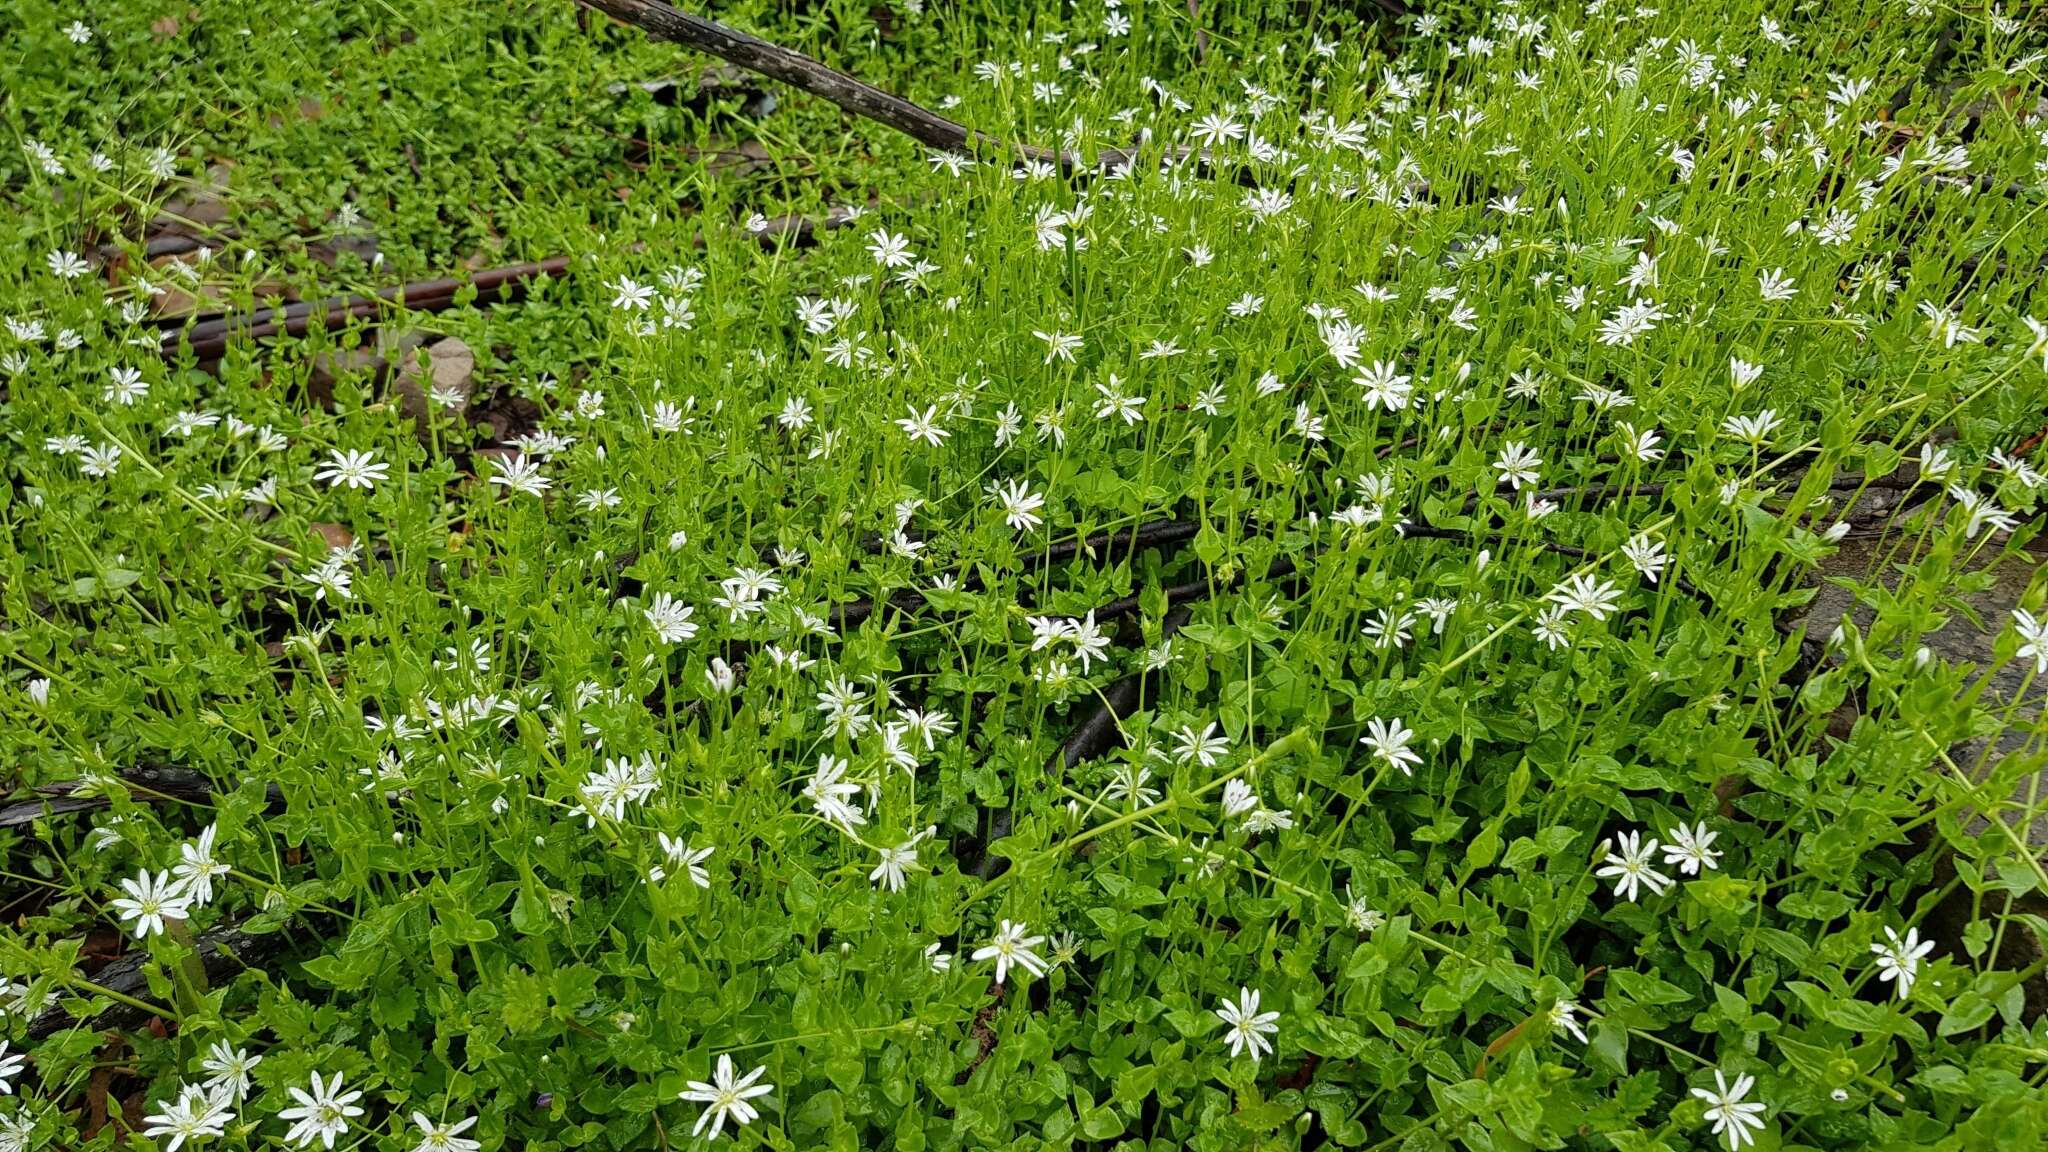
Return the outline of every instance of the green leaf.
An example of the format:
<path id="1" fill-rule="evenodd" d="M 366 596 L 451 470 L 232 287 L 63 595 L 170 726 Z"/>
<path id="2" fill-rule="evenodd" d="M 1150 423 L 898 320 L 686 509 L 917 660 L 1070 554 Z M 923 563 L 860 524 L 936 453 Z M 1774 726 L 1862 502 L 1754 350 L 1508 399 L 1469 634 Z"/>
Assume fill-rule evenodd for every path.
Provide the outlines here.
<path id="1" fill-rule="evenodd" d="M 1996 1006 L 1992 1000 L 1972 989 L 1959 994 L 1944 1013 L 1937 1027 L 1937 1034 L 1943 1037 L 1949 1037 L 1976 1029 L 1989 1022 L 1996 1010 Z"/>

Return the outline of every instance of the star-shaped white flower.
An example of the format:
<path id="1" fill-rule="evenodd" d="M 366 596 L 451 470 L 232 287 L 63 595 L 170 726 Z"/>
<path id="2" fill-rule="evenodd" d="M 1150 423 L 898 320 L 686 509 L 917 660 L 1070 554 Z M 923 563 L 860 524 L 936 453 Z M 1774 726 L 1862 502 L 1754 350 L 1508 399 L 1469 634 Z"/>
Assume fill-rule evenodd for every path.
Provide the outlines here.
<path id="1" fill-rule="evenodd" d="M 1870 944 L 1870 950 L 1876 957 L 1880 981 L 1894 983 L 1900 1000 L 1906 999 L 1916 979 L 1919 962 L 1932 952 L 1935 946 L 1933 940 L 1921 941 L 1916 928 L 1909 928 L 1902 939 L 1890 926 L 1883 928 L 1888 941 Z"/>
<path id="2" fill-rule="evenodd" d="M 364 1109 L 354 1103 L 363 1095 L 360 1090 L 342 1092 L 343 1074 L 336 1072 L 331 1081 L 323 1083 L 320 1073 L 311 1073 L 311 1093 L 295 1087 L 287 1090 L 298 1105 L 280 1111 L 277 1118 L 295 1122 L 284 1138 L 287 1142 L 302 1148 L 309 1147 L 317 1140 L 331 1150 L 336 1137 L 347 1131 L 349 1119 L 363 1115 Z"/>
<path id="3" fill-rule="evenodd" d="M 1755 1140 L 1749 1129 L 1761 1130 L 1764 1126 L 1761 1114 L 1767 1109 L 1762 1102 L 1745 1102 L 1744 1098 L 1756 1081 L 1750 1075 L 1739 1075 L 1733 1085 L 1729 1085 L 1721 1071 L 1715 1070 L 1717 1091 L 1694 1088 L 1690 1094 L 1708 1102 L 1705 1118 L 1712 1122 L 1712 1134 L 1726 1137 L 1731 1152 Z"/>
<path id="4" fill-rule="evenodd" d="M 1241 986 L 1239 998 L 1235 1003 L 1226 998 L 1214 1012 L 1228 1027 L 1225 1036 L 1232 1059 L 1248 1049 L 1256 1065 L 1263 1053 L 1273 1052 L 1273 1044 L 1265 1037 L 1278 1032 L 1278 1011 L 1259 1012 L 1260 993 Z"/>
<path id="5" fill-rule="evenodd" d="M 692 1130 L 693 1138 L 709 1128 L 709 1139 L 716 1139 L 727 1119 L 731 1119 L 737 1127 L 746 1126 L 759 1116 L 758 1110 L 748 1101 L 771 1093 L 776 1089 L 773 1084 L 757 1083 L 765 1073 L 765 1066 L 758 1066 L 743 1077 L 737 1076 L 730 1055 L 721 1054 L 718 1059 L 712 1082 L 690 1081 L 686 1090 L 679 1095 L 681 1099 L 707 1105 Z"/>
<path id="6" fill-rule="evenodd" d="M 1620 835 L 1617 852 L 1610 852 L 1595 876 L 1613 879 L 1615 895 L 1631 902 L 1635 901 L 1640 888 L 1648 888 L 1653 895 L 1660 895 L 1675 882 L 1651 867 L 1660 843 L 1656 839 L 1642 841 L 1639 833 L 1632 831 Z"/>
<path id="7" fill-rule="evenodd" d="M 1027 926 L 1023 921 L 1014 923 L 1006 919 L 1000 922 L 999 929 L 989 944 L 978 949 L 971 955 L 975 962 L 993 959 L 997 962 L 996 983 L 1003 983 L 1010 967 L 1015 966 L 1034 976 L 1044 976 L 1048 966 L 1032 949 L 1046 941 L 1044 936 L 1026 936 Z"/>

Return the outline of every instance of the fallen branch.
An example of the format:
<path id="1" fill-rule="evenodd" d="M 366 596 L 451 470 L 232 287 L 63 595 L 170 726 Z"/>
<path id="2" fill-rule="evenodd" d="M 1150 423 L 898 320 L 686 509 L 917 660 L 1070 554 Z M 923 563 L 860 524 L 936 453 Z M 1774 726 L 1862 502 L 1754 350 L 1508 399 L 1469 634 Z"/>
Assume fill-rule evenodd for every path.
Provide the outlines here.
<path id="1" fill-rule="evenodd" d="M 1042 789 L 1046 780 L 1061 778 L 1066 771 L 1083 762 L 1102 756 L 1122 742 L 1121 723 L 1135 712 L 1145 697 L 1146 671 L 1140 670 L 1124 677 L 1102 690 L 1098 703 L 1076 727 L 1049 760 L 1038 783 Z M 1006 870 L 1008 861 L 987 851 L 989 846 L 1010 835 L 1014 827 L 1014 810 L 1008 806 L 990 811 L 987 833 L 979 839 L 966 837 L 954 844 L 956 856 L 976 857 L 962 870 L 986 882 Z M 1171 639 L 1191 618 L 1191 610 L 1183 606 L 1168 613 L 1161 624 L 1161 642 Z"/>
<path id="2" fill-rule="evenodd" d="M 198 360 L 218 359 L 237 335 L 251 339 L 280 335 L 296 337 L 378 315 L 392 306 L 433 313 L 451 307 L 458 292 L 466 285 L 475 287 L 477 302 L 514 299 L 524 291 L 528 281 L 543 276 L 558 276 L 570 269 L 570 257 L 557 257 L 548 260 L 489 270 L 469 279 L 447 278 L 390 287 L 370 296 L 356 295 L 302 302 L 198 323 L 189 329 L 165 334 L 158 350 L 165 358 L 176 355 L 181 345 L 188 345 Z"/>
<path id="3" fill-rule="evenodd" d="M 149 798 L 197 804 L 212 804 L 217 791 L 214 782 L 202 774 L 185 769 L 158 765 L 140 765 L 121 770 L 116 777 L 124 786 Z M 45 817 L 98 809 L 110 806 L 111 800 L 106 796 L 78 794 L 95 782 L 91 777 L 49 784 L 37 789 L 42 798 L 20 802 L 0 809 L 0 829 L 19 827 Z M 274 783 L 265 790 L 267 803 L 273 811 L 282 811 L 285 801 L 282 791 Z"/>
<path id="4" fill-rule="evenodd" d="M 158 352 L 169 359 L 188 343 L 197 360 L 206 361 L 220 359 L 232 338 L 294 337 L 375 317 L 392 308 L 403 307 L 418 312 L 438 312 L 452 308 L 459 292 L 467 285 L 476 288 L 476 303 L 514 300 L 524 293 L 529 282 L 542 276 L 559 277 L 573 272 L 572 257 L 562 257 L 486 270 L 467 278 L 445 278 L 394 286 L 368 296 L 354 294 L 257 310 L 245 315 L 212 319 L 163 336 Z M 817 229 L 843 227 L 850 217 L 836 210 L 819 221 L 791 214 L 769 219 L 764 226 L 747 231 L 764 248 L 772 249 L 786 242 L 801 245 L 809 242 Z M 694 238 L 697 248 L 706 244 L 702 234 Z"/>
<path id="5" fill-rule="evenodd" d="M 817 96 L 854 115 L 883 124 L 936 151 L 964 154 L 1008 151 L 1025 161 L 1052 164 L 1069 173 L 1092 170 L 1107 172 L 1131 168 L 1139 158 L 1136 149 L 1107 149 L 1090 164 L 1079 153 L 1005 141 L 972 129 L 811 58 L 657 0 L 577 0 L 584 5 L 657 38 L 693 48 Z M 1205 154 L 1169 149 L 1162 159 L 1206 159 Z M 1240 169 L 1239 180 L 1251 181 Z"/>
<path id="6" fill-rule="evenodd" d="M 255 934 L 242 931 L 242 921 L 217 925 L 200 934 L 194 942 L 209 985 L 229 982 L 244 969 L 259 966 L 280 953 L 288 941 L 283 932 Z M 92 985 L 130 998 L 148 995 L 150 985 L 144 969 L 151 957 L 147 949 L 137 949 L 121 956 L 93 975 Z M 42 1040 L 73 1025 L 75 1018 L 60 1005 L 54 1005 L 36 1016 L 27 1026 L 30 1040 Z M 133 1004 L 115 1002 L 92 1018 L 99 1027 L 128 1029 L 142 1025 L 149 1017 Z M 81 995 L 92 997 L 92 989 L 82 989 Z"/>

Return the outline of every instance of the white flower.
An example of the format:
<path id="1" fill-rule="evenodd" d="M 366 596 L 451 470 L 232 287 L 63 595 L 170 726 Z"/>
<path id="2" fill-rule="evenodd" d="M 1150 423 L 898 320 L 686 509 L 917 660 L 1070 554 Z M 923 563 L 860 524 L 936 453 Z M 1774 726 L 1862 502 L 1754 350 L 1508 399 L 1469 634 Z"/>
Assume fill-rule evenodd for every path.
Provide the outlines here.
<path id="1" fill-rule="evenodd" d="M 878 849 L 879 862 L 868 877 L 871 882 L 885 886 L 892 892 L 900 892 L 905 884 L 905 872 L 919 870 L 917 845 L 936 834 L 936 826 L 929 826 L 902 844 Z"/>
<path id="2" fill-rule="evenodd" d="M 587 512 L 596 512 L 602 509 L 617 507 L 622 503 L 622 498 L 614 487 L 613 489 L 591 489 L 577 494 L 576 503 L 578 509 Z"/>
<path id="3" fill-rule="evenodd" d="M 237 1102 L 246 1097 L 250 1086 L 250 1072 L 265 1058 L 260 1055 L 251 1055 L 244 1049 L 232 1047 L 225 1041 L 214 1041 L 202 1063 L 202 1069 L 211 1074 L 205 1084 L 209 1090 L 222 1091 Z"/>
<path id="4" fill-rule="evenodd" d="M 25 1056 L 8 1053 L 8 1041 L 0 1040 L 0 1095 L 13 1093 L 13 1081 L 25 1068 Z"/>
<path id="5" fill-rule="evenodd" d="M 773 1084 L 757 1083 L 765 1073 L 765 1066 L 758 1066 L 743 1077 L 737 1077 L 730 1055 L 720 1054 L 711 1083 L 690 1081 L 686 1090 L 680 1094 L 680 1099 L 705 1104 L 705 1108 L 692 1130 L 693 1138 L 709 1128 L 709 1139 L 716 1139 L 728 1117 L 739 1127 L 745 1126 L 758 1117 L 758 1110 L 748 1101 L 771 1093 L 776 1089 Z"/>
<path id="6" fill-rule="evenodd" d="M 1151 776 L 1151 770 L 1143 765 L 1126 762 L 1118 765 L 1110 781 L 1103 789 L 1100 795 L 1101 801 L 1106 804 L 1127 799 L 1135 806 L 1150 805 L 1159 799 L 1157 790 L 1147 786 Z"/>
<path id="7" fill-rule="evenodd" d="M 510 493 L 521 493 L 540 498 L 551 486 L 553 481 L 540 473 L 539 465 L 526 455 L 520 454 L 512 457 L 509 461 L 497 460 L 493 462 L 493 471 L 489 478 L 489 483 L 506 488 Z"/>
<path id="8" fill-rule="evenodd" d="M 1761 445 L 1782 422 L 1775 410 L 1768 408 L 1754 415 L 1735 415 L 1727 417 L 1721 424 L 1721 431 L 1732 438 L 1754 445 Z"/>
<path id="9" fill-rule="evenodd" d="M 410 1117 L 421 1133 L 421 1139 L 411 1152 L 479 1152 L 482 1146 L 478 1140 L 460 1136 L 477 1123 L 477 1116 L 470 1116 L 452 1124 L 438 1124 L 416 1109 Z"/>
<path id="10" fill-rule="evenodd" d="M 1621 436 L 1623 448 L 1626 454 L 1634 457 L 1641 463 L 1654 463 L 1663 459 L 1665 452 L 1659 445 L 1661 438 L 1656 429 L 1637 430 L 1627 422 L 1618 422 L 1616 427 Z"/>
<path id="11" fill-rule="evenodd" d="M 1922 300 L 1917 308 L 1926 318 L 1930 336 L 1941 341 L 1945 348 L 1952 348 L 1958 343 L 1976 343 L 1981 341 L 1982 334 L 1980 329 L 1963 324 L 1956 313 L 1930 300 Z"/>
<path id="12" fill-rule="evenodd" d="M 943 941 L 934 941 L 924 949 L 923 954 L 929 970 L 935 974 L 946 974 L 951 970 L 952 956 L 942 951 Z"/>
<path id="13" fill-rule="evenodd" d="M 1420 616 L 1428 618 L 1432 622 L 1431 634 L 1442 635 L 1449 616 L 1458 608 L 1458 600 L 1454 597 L 1422 597 L 1413 602 L 1415 610 Z"/>
<path id="14" fill-rule="evenodd" d="M 1792 300 L 1797 296 L 1798 291 L 1791 278 L 1787 276 L 1782 268 L 1775 268 L 1759 274 L 1759 290 L 1761 299 L 1767 302 L 1779 302 Z"/>
<path id="15" fill-rule="evenodd" d="M 1225 819 L 1235 818 L 1258 808 L 1261 802 L 1250 786 L 1240 779 L 1232 779 L 1226 784 L 1221 802 L 1222 814 Z"/>
<path id="16" fill-rule="evenodd" d="M 279 1111 L 277 1118 L 295 1122 L 284 1139 L 302 1148 L 309 1147 L 317 1140 L 331 1150 L 336 1136 L 346 1132 L 349 1119 L 363 1114 L 364 1110 L 353 1103 L 363 1095 L 360 1090 L 342 1093 L 343 1075 L 335 1072 L 331 1083 L 323 1083 L 321 1075 L 315 1071 L 311 1076 L 311 1093 L 297 1088 L 288 1089 L 290 1095 L 299 1105 Z"/>
<path id="17" fill-rule="evenodd" d="M 907 237 L 899 233 L 891 233 L 885 227 L 870 233 L 868 250 L 878 265 L 888 268 L 899 268 L 909 265 L 914 259 Z"/>
<path id="18" fill-rule="evenodd" d="M 589 772 L 579 788 L 581 814 L 586 816 L 588 826 L 594 826 L 599 816 L 616 822 L 624 819 L 627 804 L 641 802 L 659 786 L 658 772 L 650 757 L 643 756 L 644 767 L 636 767 L 632 762 L 622 758 L 608 758 L 601 769 Z"/>
<path id="19" fill-rule="evenodd" d="M 190 911 L 190 902 L 181 884 L 170 881 L 168 871 L 159 871 L 153 876 L 145 867 L 134 880 L 124 879 L 119 884 L 130 896 L 111 901 L 109 906 L 123 921 L 134 920 L 133 934 L 137 940 L 163 932 L 165 919 L 185 919 Z"/>
<path id="20" fill-rule="evenodd" d="M 82 449 L 79 454 L 79 469 L 82 474 L 91 477 L 109 477 L 116 471 L 124 450 L 118 444 L 110 441 Z"/>
<path id="21" fill-rule="evenodd" d="M 1950 485 L 1947 491 L 1966 515 L 1965 538 L 1972 538 L 1987 525 L 1995 532 L 2012 532 L 2017 525 L 2016 517 L 2001 508 L 1993 501 L 1970 489 L 1957 485 Z"/>
<path id="22" fill-rule="evenodd" d="M 10 1115 L 0 1116 L 0 1152 L 30 1152 L 30 1143 L 36 1120 L 34 1113 L 24 1109 Z"/>
<path id="23" fill-rule="evenodd" d="M 1010 968 L 1014 966 L 1033 976 L 1043 976 L 1047 970 L 1046 962 L 1031 950 L 1045 941 L 1045 936 L 1028 936 L 1026 923 L 1001 920 L 999 929 L 989 944 L 977 949 L 971 956 L 977 962 L 992 959 L 996 961 L 996 983 L 1003 983 Z"/>
<path id="24" fill-rule="evenodd" d="M 650 307 L 657 290 L 652 284 L 644 285 L 622 275 L 612 286 L 615 294 L 611 306 L 615 309 L 638 311 L 645 311 Z"/>
<path id="25" fill-rule="evenodd" d="M 1500 474 L 1501 481 L 1510 485 L 1518 493 L 1524 485 L 1538 482 L 1540 474 L 1541 458 L 1521 441 L 1509 441 L 1492 465 Z"/>
<path id="26" fill-rule="evenodd" d="M 1597 877 L 1613 879 L 1615 895 L 1634 903 L 1640 888 L 1647 887 L 1653 895 L 1660 895 L 1674 883 L 1670 878 L 1656 871 L 1651 864 L 1660 844 L 1654 838 L 1644 843 L 1636 831 L 1622 833 L 1619 839 L 1619 851 L 1608 853 L 1602 867 L 1595 872 Z"/>
<path id="27" fill-rule="evenodd" d="M 1199 144 L 1212 148 L 1219 147 L 1228 142 L 1243 139 L 1246 132 L 1245 126 L 1226 114 L 1211 113 L 1200 118 L 1189 130 L 1190 137 Z"/>
<path id="28" fill-rule="evenodd" d="M 1533 635 L 1551 650 L 1569 646 L 1571 639 L 1567 624 L 1570 610 L 1562 605 L 1552 605 L 1539 611 L 1531 629 Z"/>
<path id="29" fill-rule="evenodd" d="M 1755 1140 L 1748 1129 L 1753 1128 L 1760 1131 L 1764 1126 L 1761 1115 L 1767 1108 L 1762 1102 L 1746 1103 L 1742 1101 L 1754 1083 L 1754 1077 L 1740 1074 L 1731 1088 L 1722 1072 L 1716 1069 L 1715 1075 L 1718 1092 L 1694 1087 L 1690 1094 L 1708 1102 L 1704 1117 L 1711 1121 L 1713 1135 L 1725 1135 L 1731 1152 Z"/>
<path id="30" fill-rule="evenodd" d="M 1762 365 L 1751 363 L 1739 358 L 1731 357 L 1730 366 L 1731 387 L 1736 391 L 1740 391 L 1759 379 L 1763 371 Z"/>
<path id="31" fill-rule="evenodd" d="M 1176 746 L 1173 754 L 1175 762 L 1183 765 L 1191 762 L 1197 762 L 1204 768 L 1212 767 L 1223 757 L 1228 755 L 1230 746 L 1228 738 L 1218 733 L 1218 724 L 1210 721 L 1199 734 L 1189 725 L 1185 725 L 1172 735 Z"/>
<path id="32" fill-rule="evenodd" d="M 710 881 L 708 874 L 702 863 L 715 853 L 715 847 L 691 848 L 685 837 L 671 837 L 666 833 L 657 833 L 657 838 L 668 864 L 673 867 L 683 869 L 692 883 L 701 889 L 710 889 Z"/>
<path id="33" fill-rule="evenodd" d="M 920 415 L 914 406 L 909 407 L 909 417 L 894 421 L 913 442 L 924 441 L 934 447 L 939 447 L 951 433 L 938 425 L 937 405 L 931 405 Z"/>
<path id="34" fill-rule="evenodd" d="M 1070 622 L 1071 630 L 1068 634 L 1075 648 L 1075 653 L 1082 663 L 1082 672 L 1087 673 L 1094 659 L 1105 659 L 1110 637 L 1100 629 L 1095 620 L 1092 608 L 1081 622 Z"/>
<path id="35" fill-rule="evenodd" d="M 998 448 L 1007 447 L 1014 441 L 1021 430 L 1023 417 L 1015 402 L 1010 402 L 998 414 L 994 437 L 995 444 Z"/>
<path id="36" fill-rule="evenodd" d="M 2044 373 L 2048 371 L 2048 325 L 2031 316 L 2022 316 L 2022 322 L 2030 332 L 2029 340 L 2023 355 L 2027 358 L 2040 357 Z"/>
<path id="37" fill-rule="evenodd" d="M 1398 371 L 1396 365 L 1387 361 L 1378 361 L 1352 379 L 1360 387 L 1363 401 L 1368 409 L 1384 409 L 1389 412 L 1405 410 L 1409 404 L 1412 393 L 1411 377 Z"/>
<path id="38" fill-rule="evenodd" d="M 90 271 L 90 265 L 76 253 L 65 250 L 53 250 L 46 255 L 46 264 L 53 274 L 63 279 L 76 279 L 85 275 Z"/>
<path id="39" fill-rule="evenodd" d="M 1598 339 L 1600 343 L 1612 346 L 1630 346 L 1638 336 L 1654 330 L 1658 321 L 1666 318 L 1666 314 L 1655 302 L 1638 299 L 1618 308 L 1600 323 Z"/>
<path id="40" fill-rule="evenodd" d="M 1075 361 L 1074 353 L 1083 346 L 1083 339 L 1080 335 L 1055 333 L 1035 330 L 1032 334 L 1047 344 L 1045 363 L 1050 364 L 1056 359 L 1071 363 Z"/>
<path id="41" fill-rule="evenodd" d="M 1888 942 L 1870 944 L 1870 951 L 1876 955 L 1880 981 L 1894 982 L 1899 999 L 1906 999 L 1916 979 L 1919 962 L 1933 951 L 1935 944 L 1933 940 L 1921 941 L 1915 928 L 1909 928 L 1903 939 L 1888 925 L 1884 929 Z"/>
<path id="42" fill-rule="evenodd" d="M 1371 748 L 1375 757 L 1393 767 L 1399 768 L 1405 775 L 1412 776 L 1412 765 L 1423 763 L 1421 756 L 1408 747 L 1415 733 L 1405 727 L 1399 718 L 1384 722 L 1376 717 L 1368 720 L 1368 734 L 1359 741 Z"/>
<path id="43" fill-rule="evenodd" d="M 193 843 L 180 845 L 181 861 L 171 869 L 193 906 L 204 906 L 211 901 L 213 894 L 213 878 L 230 872 L 229 866 L 216 860 L 213 854 L 218 824 L 210 824 Z"/>
<path id="44" fill-rule="evenodd" d="M 848 798 L 861 792 L 861 786 L 844 779 L 848 762 L 824 752 L 812 778 L 806 784 L 800 795 L 810 800 L 817 815 L 852 836 L 855 827 L 866 823 L 866 817 L 856 808 L 847 802 Z"/>
<path id="45" fill-rule="evenodd" d="M 867 698 L 857 685 L 844 678 L 835 678 L 827 683 L 825 690 L 817 694 L 819 712 L 824 714 L 827 727 L 836 733 L 857 737 L 873 725 L 873 719 L 866 714 L 864 707 Z"/>
<path id="46" fill-rule="evenodd" d="M 993 493 L 1003 508 L 1006 524 L 1015 531 L 1030 531 L 1035 529 L 1043 522 L 1039 512 L 1045 502 L 1043 494 L 1033 494 L 1022 480 L 1016 480 L 994 488 Z"/>
<path id="47" fill-rule="evenodd" d="M 145 1117 L 145 1134 L 157 1140 L 169 1139 L 163 1145 L 163 1152 L 177 1152 L 187 1141 L 224 1135 L 225 1126 L 234 1119 L 225 1096 L 210 1093 L 195 1085 L 182 1085 L 177 1101 L 159 1104 L 157 1113 Z"/>
<path id="48" fill-rule="evenodd" d="M 1580 572 L 1554 588 L 1545 598 L 1565 609 L 1583 612 L 1597 621 L 1604 621 L 1615 606 L 1621 593 L 1611 581 L 1596 581 L 1592 575 Z"/>
<path id="49" fill-rule="evenodd" d="M 1241 986 L 1238 1002 L 1224 1000 L 1214 1013 L 1228 1025 L 1225 1037 L 1231 1057 L 1236 1058 L 1242 1051 L 1249 1050 L 1255 1065 L 1263 1053 L 1273 1052 L 1273 1045 L 1265 1036 L 1277 1033 L 1279 1013 L 1275 1011 L 1259 1013 L 1260 993 Z"/>
<path id="50" fill-rule="evenodd" d="M 1397 614 L 1383 607 L 1375 611 L 1362 627 L 1362 634 L 1380 648 L 1402 648 L 1411 638 L 1409 630 L 1414 620 L 1413 614 L 1403 609 Z"/>
<path id="51" fill-rule="evenodd" d="M 2012 476 L 2030 491 L 2048 484 L 2048 477 L 2036 471 L 2024 460 L 2010 455 L 2002 449 L 1994 447 L 1987 454 L 1987 464 L 1996 469 Z"/>
<path id="52" fill-rule="evenodd" d="M 1564 999 L 1556 1002 L 1549 1011 L 1548 1019 L 1552 1029 L 1560 1029 L 1569 1033 L 1582 1044 L 1588 1043 L 1587 1037 L 1575 1018 L 1576 1013 L 1581 1010 L 1580 1006 L 1572 1000 Z"/>
<path id="53" fill-rule="evenodd" d="M 330 452 L 328 460 L 314 473 L 314 479 L 332 486 L 343 485 L 353 488 L 372 489 L 374 485 L 387 479 L 389 465 L 377 462 L 375 450 L 335 450 Z"/>
<path id="54" fill-rule="evenodd" d="M 908 708 L 901 713 L 902 721 L 908 730 L 921 738 L 927 751 L 935 749 L 937 738 L 951 735 L 956 728 L 949 714 L 942 710 L 933 709 L 922 711 Z"/>
<path id="55" fill-rule="evenodd" d="M 1121 418 L 1128 427 L 1143 421 L 1142 406 L 1147 402 L 1147 396 L 1125 396 L 1120 389 L 1118 377 L 1113 373 L 1108 376 L 1107 384 L 1097 383 L 1095 388 L 1102 398 L 1092 412 L 1097 420 Z"/>
<path id="56" fill-rule="evenodd" d="M 2023 661 L 2031 657 L 2034 661 L 2035 675 L 2048 675 L 2048 619 L 2038 619 L 2030 612 L 2017 608 L 2012 610 L 2015 631 L 2022 642 L 2015 652 L 2015 658 Z"/>
<path id="57" fill-rule="evenodd" d="M 1240 828 L 1248 837 L 1255 836 L 1267 831 L 1291 829 L 1294 825 L 1291 813 L 1283 810 L 1270 809 L 1260 806 L 1246 817 Z"/>
<path id="58" fill-rule="evenodd" d="M 1702 870 L 1718 870 L 1719 853 L 1711 848 L 1718 833 L 1707 828 L 1703 821 L 1689 827 L 1682 822 L 1665 833 L 1673 842 L 1663 845 L 1664 864 L 1677 866 L 1679 871 L 1685 876 L 1698 876 Z"/>
<path id="59" fill-rule="evenodd" d="M 1621 550 L 1622 554 L 1637 571 L 1652 584 L 1656 584 L 1669 561 L 1662 543 L 1646 535 L 1638 534 L 1625 543 Z"/>
<path id="60" fill-rule="evenodd" d="M 1357 931 L 1368 933 L 1375 931 L 1385 924 L 1384 914 L 1372 908 L 1364 897 L 1354 895 L 1351 885 L 1347 883 L 1345 891 L 1346 904 L 1345 911 L 1346 920 L 1350 927 Z"/>
<path id="61" fill-rule="evenodd" d="M 103 401 L 131 407 L 149 393 L 149 384 L 143 380 L 141 370 L 124 366 L 115 366 L 109 370 L 109 382 L 102 390 Z"/>
<path id="62" fill-rule="evenodd" d="M 697 635 L 699 627 L 691 618 L 694 608 L 679 601 L 670 593 L 662 592 L 655 595 L 652 605 L 642 610 L 645 619 L 655 631 L 659 641 L 667 645 L 689 641 Z"/>

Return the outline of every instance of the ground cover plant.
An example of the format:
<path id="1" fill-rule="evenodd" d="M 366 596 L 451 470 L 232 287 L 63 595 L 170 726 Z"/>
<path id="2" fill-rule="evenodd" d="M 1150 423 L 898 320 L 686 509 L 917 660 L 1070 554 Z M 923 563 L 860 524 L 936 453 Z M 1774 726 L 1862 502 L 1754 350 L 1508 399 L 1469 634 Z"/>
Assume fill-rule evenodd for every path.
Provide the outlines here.
<path id="1" fill-rule="evenodd" d="M 2042 28 L 2014 8 L 1903 3 L 1665 5 L 920 4 L 729 5 L 711 13 L 989 133 L 973 154 L 933 153 L 804 93 L 753 81 L 561 3 L 12 7 L 7 13 L 0 413 L 8 484 L 0 489 L 1 1152 L 36 1149 L 1303 1148 L 2028 1148 L 2048 1132 L 2048 884 L 2036 828 L 2048 585 L 2037 573 L 2048 401 L 2048 130 Z M 205 317 L 556 257 L 514 300 L 462 288 L 263 338 Z M 1068 152 L 1072 165 L 1020 158 L 1003 140 Z"/>

